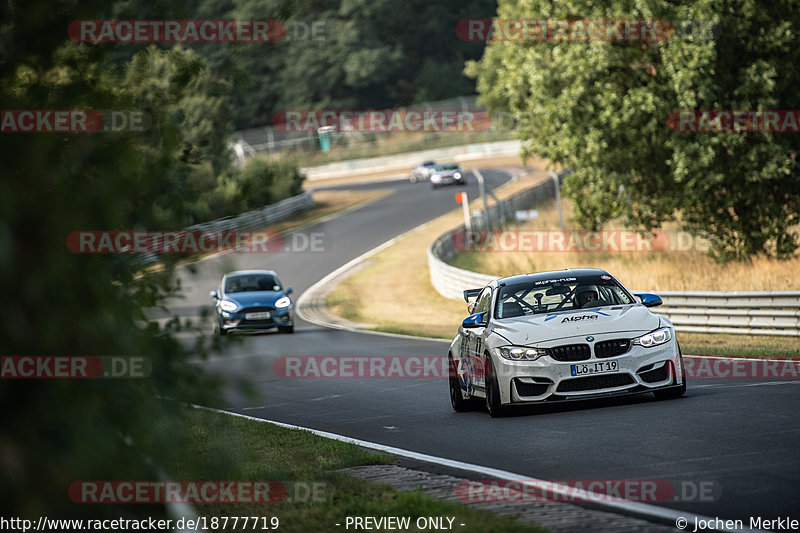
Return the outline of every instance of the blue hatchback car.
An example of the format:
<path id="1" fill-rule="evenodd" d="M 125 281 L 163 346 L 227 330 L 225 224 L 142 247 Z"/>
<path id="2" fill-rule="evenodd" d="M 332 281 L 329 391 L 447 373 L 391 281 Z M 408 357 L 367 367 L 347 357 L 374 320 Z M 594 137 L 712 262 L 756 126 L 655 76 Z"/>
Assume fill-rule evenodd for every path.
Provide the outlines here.
<path id="1" fill-rule="evenodd" d="M 277 327 L 279 332 L 292 333 L 294 329 L 292 310 L 292 303 L 289 296 L 294 290 L 290 287 L 284 288 L 275 272 L 267 270 L 244 270 L 230 272 L 224 275 L 218 289 L 209 294 L 215 301 L 215 313 L 214 334 L 223 336 L 234 330 L 257 330 Z"/>

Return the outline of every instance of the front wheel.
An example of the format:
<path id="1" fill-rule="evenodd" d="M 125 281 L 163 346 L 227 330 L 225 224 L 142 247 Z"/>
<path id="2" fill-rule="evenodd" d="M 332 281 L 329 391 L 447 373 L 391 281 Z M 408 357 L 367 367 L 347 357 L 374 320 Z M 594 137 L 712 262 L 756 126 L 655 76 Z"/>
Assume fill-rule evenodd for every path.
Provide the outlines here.
<path id="1" fill-rule="evenodd" d="M 475 399 L 469 398 L 465 399 L 461 390 L 455 363 L 452 357 L 448 357 L 449 379 L 449 393 L 452 407 L 455 412 L 465 412 L 475 410 L 479 404 Z"/>
<path id="2" fill-rule="evenodd" d="M 487 367 L 486 378 L 486 408 L 492 418 L 504 417 L 507 413 L 507 409 L 501 405 L 500 390 L 496 374 L 491 361 L 491 357 L 487 353 L 485 366 Z"/>

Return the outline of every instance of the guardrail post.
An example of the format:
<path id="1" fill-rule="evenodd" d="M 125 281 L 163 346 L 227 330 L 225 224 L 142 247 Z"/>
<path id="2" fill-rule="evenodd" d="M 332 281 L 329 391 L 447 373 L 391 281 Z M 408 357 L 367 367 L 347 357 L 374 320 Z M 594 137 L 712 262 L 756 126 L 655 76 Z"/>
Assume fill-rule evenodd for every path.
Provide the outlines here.
<path id="1" fill-rule="evenodd" d="M 556 202 L 558 210 L 559 218 L 560 229 L 563 231 L 565 228 L 562 207 L 560 189 L 560 178 L 558 174 L 553 171 L 549 171 L 549 175 L 554 182 L 555 190 Z"/>

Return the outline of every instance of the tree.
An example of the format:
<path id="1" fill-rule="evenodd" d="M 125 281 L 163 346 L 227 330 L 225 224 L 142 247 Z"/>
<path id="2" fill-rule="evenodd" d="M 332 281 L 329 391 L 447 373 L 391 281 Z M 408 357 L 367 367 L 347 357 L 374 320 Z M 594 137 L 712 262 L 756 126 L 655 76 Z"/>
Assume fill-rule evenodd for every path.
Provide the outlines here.
<path id="1" fill-rule="evenodd" d="M 800 179 L 798 175 L 798 134 L 765 132 L 737 133 L 674 131 L 670 127 L 670 114 L 682 110 L 738 110 L 797 109 L 800 98 L 795 88 L 799 78 L 800 51 L 796 45 L 800 23 L 800 7 L 792 1 L 776 2 L 769 6 L 718 0 L 691 3 L 619 1 L 601 4 L 578 0 L 556 6 L 542 0 L 514 1 L 500 1 L 499 19 L 653 19 L 670 21 L 674 29 L 664 40 L 629 42 L 600 41 L 584 42 L 491 42 L 480 62 L 468 64 L 467 73 L 477 78 L 479 92 L 486 103 L 496 110 L 509 110 L 518 122 L 525 155 L 536 154 L 577 171 L 565 181 L 565 190 L 575 203 L 578 222 L 585 227 L 598 228 L 616 217 L 639 229 L 652 229 L 667 220 L 678 219 L 687 229 L 710 238 L 713 255 L 722 260 L 744 259 L 758 253 L 785 258 L 799 247 L 796 226 L 800 221 Z M 712 32 L 690 31 L 694 28 L 712 28 Z"/>
<path id="2" fill-rule="evenodd" d="M 455 30 L 459 19 L 490 17 L 495 7 L 494 0 L 411 0 L 404 2 L 385 0 L 304 0 L 291 3 L 279 0 L 200 0 L 193 9 L 198 18 L 253 19 L 267 18 L 280 20 L 288 30 L 286 38 L 274 43 L 199 44 L 194 48 L 208 60 L 214 72 L 231 80 L 235 86 L 231 100 L 236 111 L 235 122 L 239 129 L 269 124 L 277 111 L 295 109 L 385 109 L 427 101 L 474 94 L 474 82 L 462 73 L 465 60 L 479 58 L 483 44 L 459 40 Z M 310 39 L 313 30 L 318 30 L 319 39 Z M 307 33 L 310 38 L 298 39 Z"/>
<path id="3" fill-rule="evenodd" d="M 0 324 L 4 355 L 146 357 L 153 370 L 148 379 L 106 380 L 1 380 L 0 453 L 3 459 L 0 488 L 4 516 L 119 517 L 121 509 L 115 506 L 83 506 L 71 504 L 67 490 L 74 481 L 98 479 L 159 479 L 167 452 L 187 439 L 173 423 L 183 401 L 208 402 L 214 395 L 216 381 L 203 375 L 189 358 L 202 356 L 204 347 L 186 348 L 174 338 L 175 326 L 147 322 L 144 312 L 178 291 L 170 270 L 140 278 L 128 255 L 71 254 L 65 241 L 71 231 L 153 229 L 183 227 L 183 191 L 198 167 L 225 163 L 217 144 L 230 125 L 214 107 L 220 96 L 210 93 L 206 68 L 186 51 L 142 51 L 127 70 L 107 60 L 105 46 L 72 43 L 64 36 L 67 22 L 86 16 L 67 2 L 4 3 L 0 92 L 5 109 L 146 110 L 154 122 L 143 130 L 108 131 L 92 133 L 0 133 L 3 193 L 0 197 L 0 289 L 13 308 Z M 163 515 L 164 509 L 126 507 L 125 516 Z M 201 121 L 190 110 L 209 105 L 212 111 Z M 102 11 L 106 3 L 93 2 L 94 14 Z"/>

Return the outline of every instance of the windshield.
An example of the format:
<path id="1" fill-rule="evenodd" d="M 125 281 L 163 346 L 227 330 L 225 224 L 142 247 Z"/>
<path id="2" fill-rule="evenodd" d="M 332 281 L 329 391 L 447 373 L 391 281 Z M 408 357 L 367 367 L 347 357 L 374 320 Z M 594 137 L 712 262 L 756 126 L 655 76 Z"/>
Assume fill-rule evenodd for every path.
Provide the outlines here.
<path id="1" fill-rule="evenodd" d="M 510 285 L 501 287 L 496 304 L 495 315 L 498 319 L 575 309 L 584 309 L 612 305 L 621 305 L 635 303 L 634 298 L 609 275 L 596 275 L 598 276 L 559 277 L 528 283 Z"/>
<path id="2" fill-rule="evenodd" d="M 226 278 L 225 286 L 225 293 L 231 293 L 265 291 L 277 291 L 281 290 L 281 285 L 275 276 L 267 274 L 250 274 L 246 275 L 239 275 Z"/>
<path id="3" fill-rule="evenodd" d="M 436 169 L 440 171 L 446 171 L 457 170 L 459 169 L 459 165 L 454 163 L 450 164 L 442 164 L 437 166 Z"/>

